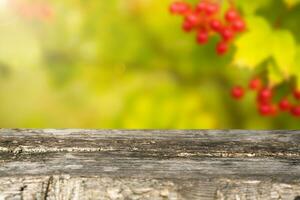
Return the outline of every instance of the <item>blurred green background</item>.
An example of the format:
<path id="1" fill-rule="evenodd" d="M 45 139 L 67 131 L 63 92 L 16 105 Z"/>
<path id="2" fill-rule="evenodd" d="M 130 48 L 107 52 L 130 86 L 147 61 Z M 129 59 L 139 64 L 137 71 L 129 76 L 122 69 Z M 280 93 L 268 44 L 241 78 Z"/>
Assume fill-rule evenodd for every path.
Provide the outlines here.
<path id="1" fill-rule="evenodd" d="M 3 0 L 0 1 L 0 127 L 49 128 L 133 128 L 193 129 L 195 128 L 208 129 L 290 129 L 299 128 L 299 119 L 292 118 L 288 115 L 275 118 L 263 118 L 258 115 L 253 102 L 254 95 L 249 94 L 243 102 L 233 101 L 228 93 L 233 84 L 245 84 L 253 73 L 249 71 L 231 67 L 232 52 L 223 57 L 218 57 L 214 51 L 214 40 L 209 46 L 203 47 L 196 45 L 195 39 L 180 30 L 181 18 L 169 15 L 168 8 L 171 0 L 112 0 L 106 1 L 80 0 L 24 1 L 16 2 L 8 7 Z"/>

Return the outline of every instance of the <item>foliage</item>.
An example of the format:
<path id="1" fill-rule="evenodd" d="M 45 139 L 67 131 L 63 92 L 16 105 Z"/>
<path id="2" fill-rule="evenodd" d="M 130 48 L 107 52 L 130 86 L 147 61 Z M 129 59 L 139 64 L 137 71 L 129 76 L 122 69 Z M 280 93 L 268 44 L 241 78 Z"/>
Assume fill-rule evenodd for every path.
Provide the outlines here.
<path id="1" fill-rule="evenodd" d="M 251 13 L 246 17 L 248 22 L 249 31 L 236 42 L 237 50 L 234 59 L 234 63 L 239 66 L 246 67 L 253 69 L 259 67 L 263 63 L 267 66 L 272 65 L 272 69 L 268 70 L 269 79 L 274 85 L 288 80 L 293 76 L 298 79 L 298 73 L 293 72 L 299 57 L 296 56 L 298 47 L 296 33 L 285 25 L 285 20 L 290 21 L 288 14 L 292 8 L 282 6 L 280 13 L 275 20 L 270 17 Z M 268 10 L 273 8 L 273 3 L 271 1 L 263 5 L 269 7 Z M 296 2 L 291 1 L 287 1 L 287 6 L 295 5 Z M 260 12 L 267 12 L 264 10 Z"/>
<path id="2" fill-rule="evenodd" d="M 196 46 L 193 37 L 188 37 L 178 29 L 182 20 L 170 16 L 168 9 L 171 0 L 162 1 L 148 0 L 112 0 L 108 1 L 76 0 L 28 1 L 24 4 L 30 7 L 29 11 L 14 9 L 9 6 L 0 8 L 0 85 L 0 127 L 37 127 L 112 128 L 247 128 L 251 129 L 292 128 L 299 128 L 299 119 L 293 119 L 283 116 L 270 119 L 260 118 L 251 104 L 254 95 L 247 95 L 245 101 L 238 104 L 231 99 L 228 90 L 232 85 L 238 83 L 243 84 L 256 73 L 263 73 L 283 94 L 286 90 L 284 85 L 300 80 L 300 40 L 299 29 L 300 5 L 298 0 L 280 0 L 276 1 L 266 0 L 235 0 L 247 21 L 249 30 L 236 40 L 234 49 L 221 58 L 213 53 L 216 37 L 205 47 Z M 40 11 L 49 7 L 46 13 Z M 31 6 L 39 4 L 43 6 Z"/>

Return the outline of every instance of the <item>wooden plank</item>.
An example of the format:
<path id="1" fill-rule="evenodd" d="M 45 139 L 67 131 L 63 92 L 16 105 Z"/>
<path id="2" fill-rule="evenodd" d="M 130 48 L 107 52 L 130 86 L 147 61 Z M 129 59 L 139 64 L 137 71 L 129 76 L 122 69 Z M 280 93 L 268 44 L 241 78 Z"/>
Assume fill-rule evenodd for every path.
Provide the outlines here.
<path id="1" fill-rule="evenodd" d="M 0 199 L 205 199 L 287 199 L 292 200 L 300 198 L 300 131 L 253 131 L 231 130 L 224 131 L 210 130 L 184 130 L 180 131 L 170 130 L 69 130 L 37 130 L 15 129 L 0 129 Z"/>

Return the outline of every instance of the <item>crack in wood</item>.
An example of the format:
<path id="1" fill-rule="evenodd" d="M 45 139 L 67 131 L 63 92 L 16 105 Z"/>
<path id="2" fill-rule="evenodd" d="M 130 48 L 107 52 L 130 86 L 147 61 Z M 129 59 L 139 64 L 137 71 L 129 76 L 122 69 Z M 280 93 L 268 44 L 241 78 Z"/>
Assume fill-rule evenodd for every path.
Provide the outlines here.
<path id="1" fill-rule="evenodd" d="M 43 200 L 47 200 L 49 195 L 50 190 L 50 186 L 53 181 L 53 176 L 50 176 L 46 183 L 46 186 Z"/>

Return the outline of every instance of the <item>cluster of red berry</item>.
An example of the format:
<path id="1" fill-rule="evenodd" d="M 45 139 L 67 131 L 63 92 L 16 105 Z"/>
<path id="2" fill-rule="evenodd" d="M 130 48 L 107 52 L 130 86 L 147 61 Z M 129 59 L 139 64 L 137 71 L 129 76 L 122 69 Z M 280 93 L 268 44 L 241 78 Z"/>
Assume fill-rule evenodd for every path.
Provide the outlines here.
<path id="1" fill-rule="evenodd" d="M 200 2 L 194 7 L 189 4 L 185 2 L 177 2 L 173 3 L 170 7 L 170 12 L 174 14 L 180 15 L 184 17 L 184 21 L 182 26 L 183 30 L 187 32 L 196 31 L 197 33 L 196 39 L 198 44 L 202 45 L 207 43 L 210 36 L 219 35 L 221 39 L 216 46 L 216 51 L 218 55 L 223 55 L 229 50 L 229 46 L 231 42 L 238 33 L 243 32 L 246 28 L 245 22 L 241 17 L 239 13 L 234 7 L 233 4 L 227 11 L 223 17 L 220 11 L 220 4 L 216 3 L 211 0 L 200 0 Z"/>
<path id="2" fill-rule="evenodd" d="M 288 112 L 292 114 L 292 115 L 296 117 L 300 117 L 300 102 L 297 103 L 297 101 L 300 101 L 300 90 L 296 89 L 291 93 L 294 93 L 283 98 L 278 102 L 274 102 L 274 98 L 273 98 L 275 90 L 269 87 L 265 86 L 260 78 L 255 78 L 251 80 L 250 80 L 248 88 L 250 90 L 257 92 L 257 99 L 256 97 L 257 108 L 261 116 L 276 116 L 281 112 Z M 246 91 L 247 90 L 240 86 L 236 86 L 232 89 L 231 94 L 234 99 L 238 100 L 242 99 L 245 95 Z M 293 100 L 289 97 L 289 96 L 293 96 Z"/>

